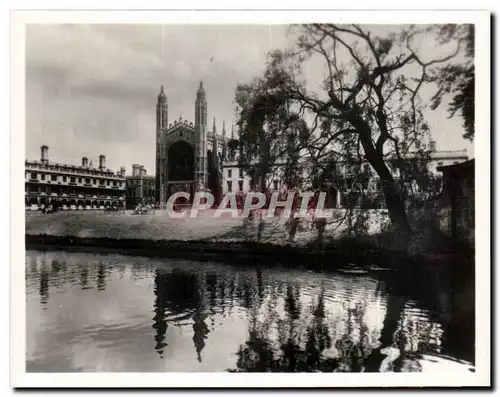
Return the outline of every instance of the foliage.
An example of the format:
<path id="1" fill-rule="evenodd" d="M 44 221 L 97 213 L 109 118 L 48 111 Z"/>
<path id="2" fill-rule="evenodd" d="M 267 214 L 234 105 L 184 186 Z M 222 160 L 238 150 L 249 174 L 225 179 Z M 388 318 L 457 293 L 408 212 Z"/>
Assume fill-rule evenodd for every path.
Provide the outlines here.
<path id="1" fill-rule="evenodd" d="M 432 109 L 437 109 L 441 104 L 445 96 L 451 96 L 448 106 L 449 117 L 452 117 L 459 113 L 463 120 L 463 126 L 465 130 L 463 137 L 472 141 L 474 137 L 475 105 L 475 79 L 474 50 L 474 25 L 452 25 L 448 24 L 440 27 L 438 30 L 438 36 L 441 44 L 446 44 L 453 40 L 464 43 L 464 54 L 465 61 L 459 64 L 453 63 L 449 63 L 436 69 L 429 79 L 437 84 L 438 89 L 432 99 Z"/>
<path id="2" fill-rule="evenodd" d="M 430 130 L 423 116 L 425 106 L 420 97 L 421 86 L 431 83 L 433 69 L 453 59 L 460 51 L 462 42 L 458 40 L 453 50 L 439 58 L 426 60 L 419 47 L 419 38 L 425 40 L 433 30 L 412 26 L 404 26 L 398 31 L 378 37 L 359 25 L 310 24 L 295 26 L 291 29 L 296 38 L 296 45 L 289 51 L 272 51 L 264 74 L 249 84 L 238 86 L 236 93 L 238 125 L 244 155 L 239 163 L 251 173 L 253 185 L 265 191 L 265 181 L 278 163 L 285 166 L 285 178 L 290 187 L 319 189 L 341 187 L 354 197 L 360 197 L 361 191 L 373 191 L 370 180 L 377 182 L 394 228 L 404 234 L 411 234 L 406 212 L 406 201 L 418 188 L 425 189 L 426 177 L 419 176 L 425 169 L 419 165 L 428 161 Z M 320 81 L 315 85 L 313 79 L 305 79 L 307 67 L 316 71 L 323 70 Z"/>

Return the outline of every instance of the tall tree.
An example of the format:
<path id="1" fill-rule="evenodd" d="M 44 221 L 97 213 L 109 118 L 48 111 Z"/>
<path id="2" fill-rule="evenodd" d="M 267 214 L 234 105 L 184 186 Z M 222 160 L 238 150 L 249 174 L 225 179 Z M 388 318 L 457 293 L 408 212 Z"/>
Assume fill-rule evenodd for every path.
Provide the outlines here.
<path id="1" fill-rule="evenodd" d="M 320 168 L 329 161 L 343 164 L 344 169 L 365 162 L 369 164 L 380 181 L 381 188 L 393 227 L 402 234 L 408 235 L 412 233 L 406 212 L 405 179 L 401 177 L 415 157 L 423 158 L 428 155 L 429 128 L 423 117 L 424 106 L 419 94 L 422 86 L 428 82 L 432 68 L 447 62 L 458 54 L 462 44 L 459 40 L 452 51 L 437 58 L 427 59 L 420 49 L 419 40 L 430 34 L 428 29 L 411 26 L 402 27 L 399 31 L 378 36 L 359 25 L 312 24 L 295 26 L 291 30 L 297 37 L 295 48 L 288 52 L 276 51 L 272 52 L 264 75 L 249 85 L 237 90 L 238 117 L 243 139 L 251 150 L 267 148 L 260 152 L 266 159 L 263 163 L 267 168 L 280 150 L 268 150 L 272 145 L 289 132 L 289 119 L 300 120 L 303 125 L 296 149 L 304 163 L 313 168 Z M 313 87 L 313 81 L 304 79 L 304 70 L 308 70 L 310 75 L 322 77 L 317 87 Z M 243 91 L 245 100 L 240 100 Z"/>

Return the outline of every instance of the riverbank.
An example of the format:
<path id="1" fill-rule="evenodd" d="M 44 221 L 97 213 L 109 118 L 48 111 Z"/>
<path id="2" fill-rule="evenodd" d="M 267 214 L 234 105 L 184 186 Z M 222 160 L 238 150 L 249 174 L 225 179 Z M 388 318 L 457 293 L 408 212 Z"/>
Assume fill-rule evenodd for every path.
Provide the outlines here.
<path id="1" fill-rule="evenodd" d="M 198 212 L 196 217 L 185 216 L 180 218 L 172 218 L 164 211 L 158 211 L 154 214 L 142 215 L 134 215 L 130 212 L 123 214 L 100 212 L 59 212 L 54 214 L 26 213 L 26 234 L 33 235 L 45 234 L 52 236 L 71 236 L 83 238 L 98 238 L 105 237 L 117 239 L 168 240 L 172 239 L 186 241 L 194 240 L 215 241 L 222 243 L 241 241 L 245 242 L 256 241 L 278 245 L 306 246 L 317 240 L 318 233 L 311 216 L 302 219 L 298 222 L 294 235 L 290 237 L 289 219 L 282 217 L 265 217 L 261 220 L 257 216 L 252 220 L 229 216 L 215 217 L 213 211 L 206 210 Z M 336 240 L 344 234 L 347 227 L 347 223 L 343 212 L 338 212 L 335 218 L 326 221 L 323 237 L 325 241 Z M 380 232 L 378 214 L 374 213 L 367 231 L 367 235 L 375 235 Z"/>
<path id="2" fill-rule="evenodd" d="M 274 262 L 312 263 L 313 267 L 318 268 L 351 261 L 361 266 L 379 266 L 388 261 L 388 257 L 404 258 L 404 252 L 385 248 L 379 237 L 359 239 L 343 238 L 326 231 L 323 244 L 318 243 L 317 232 L 310 220 L 304 219 L 298 227 L 292 239 L 284 218 L 272 218 L 264 219 L 264 224 L 259 226 L 258 219 L 251 222 L 236 218 L 215 218 L 203 215 L 193 218 L 173 219 L 162 213 L 142 215 L 95 213 L 62 212 L 54 214 L 26 214 L 26 244 L 30 249 L 50 246 L 77 249 L 100 249 L 127 251 L 142 255 L 166 257 L 182 257 L 195 259 L 208 258 L 217 258 L 223 260 L 228 257 L 269 259 Z"/>
<path id="3" fill-rule="evenodd" d="M 406 254 L 367 248 L 358 251 L 351 241 L 339 242 L 336 246 L 320 247 L 301 247 L 289 245 L 278 245 L 248 241 L 240 242 L 228 242 L 222 243 L 213 241 L 193 240 L 186 241 L 178 240 L 117 239 L 106 237 L 95 238 L 91 237 L 58 236 L 43 234 L 38 235 L 26 234 L 26 249 L 39 249 L 56 248 L 64 250 L 118 252 L 128 254 L 155 257 L 181 258 L 192 260 L 211 260 L 224 261 L 237 259 L 242 262 L 250 263 L 258 259 L 260 263 L 273 263 L 285 265 L 295 265 L 320 270 L 339 267 L 344 267 L 348 265 L 358 268 L 380 268 L 395 270 L 408 260 Z"/>
<path id="4" fill-rule="evenodd" d="M 381 233 L 358 237 L 342 237 L 338 230 L 326 229 L 321 244 L 318 240 L 318 233 L 310 219 L 303 219 L 298 226 L 295 234 L 290 239 L 290 229 L 285 218 L 272 218 L 250 221 L 239 218 L 214 218 L 203 214 L 195 218 L 186 217 L 177 219 L 171 218 L 164 213 L 145 215 L 99 213 L 62 212 L 54 214 L 26 214 L 26 248 L 54 247 L 77 250 L 116 250 L 145 256 L 180 257 L 199 260 L 204 259 L 224 260 L 235 257 L 250 261 L 254 260 L 284 263 L 304 264 L 317 269 L 337 267 L 352 263 L 361 268 L 374 267 L 397 269 L 402 267 L 406 269 L 417 262 L 433 262 L 433 258 L 409 258 L 405 250 L 400 249 L 395 237 L 389 233 Z M 445 254 L 440 256 L 438 262 L 446 264 L 455 260 L 453 255 Z"/>

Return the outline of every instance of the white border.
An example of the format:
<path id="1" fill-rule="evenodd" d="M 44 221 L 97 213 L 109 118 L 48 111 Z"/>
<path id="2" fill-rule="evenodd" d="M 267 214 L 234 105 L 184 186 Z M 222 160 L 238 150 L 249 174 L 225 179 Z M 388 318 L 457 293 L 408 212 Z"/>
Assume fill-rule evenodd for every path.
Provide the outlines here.
<path id="1" fill-rule="evenodd" d="M 297 11 L 218 11 L 209 12 L 172 11 L 14 11 L 11 16 L 11 184 L 10 207 L 12 215 L 11 222 L 11 387 L 18 387 L 268 387 L 356 387 L 397 386 L 401 387 L 420 386 L 481 386 L 490 384 L 490 204 L 489 196 L 490 168 L 490 18 L 489 12 L 467 11 Z M 476 372 L 458 377 L 453 372 L 436 375 L 419 373 L 395 374 L 235 374 L 226 373 L 204 374 L 180 374 L 120 373 L 38 374 L 25 372 L 25 316 L 24 241 L 24 206 L 23 191 L 25 147 L 24 123 L 25 24 L 30 23 L 192 23 L 277 23 L 318 22 L 388 23 L 476 23 L 476 139 L 475 143 L 476 163 L 476 339 Z"/>

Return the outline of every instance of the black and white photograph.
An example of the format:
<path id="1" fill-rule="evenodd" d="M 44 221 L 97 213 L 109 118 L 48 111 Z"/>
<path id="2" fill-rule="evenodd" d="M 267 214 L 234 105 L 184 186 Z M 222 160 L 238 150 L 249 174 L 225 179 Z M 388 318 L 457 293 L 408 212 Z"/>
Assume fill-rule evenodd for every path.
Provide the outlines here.
<path id="1" fill-rule="evenodd" d="M 219 12 L 193 11 L 72 11 L 19 11 L 12 13 L 11 246 L 12 383 L 13 387 L 487 387 L 490 383 L 490 17 L 489 12 L 323 12 Z"/>

